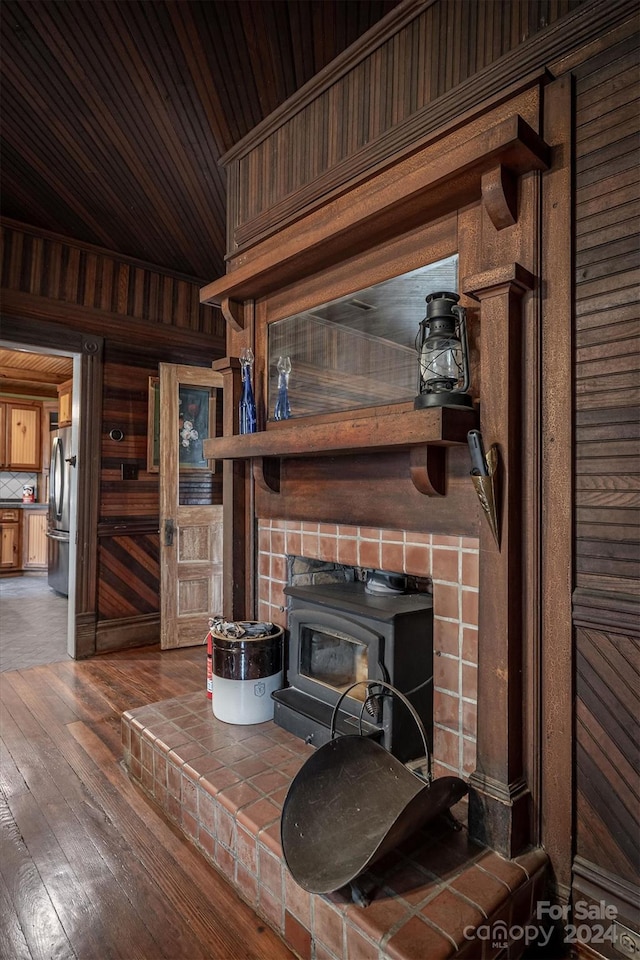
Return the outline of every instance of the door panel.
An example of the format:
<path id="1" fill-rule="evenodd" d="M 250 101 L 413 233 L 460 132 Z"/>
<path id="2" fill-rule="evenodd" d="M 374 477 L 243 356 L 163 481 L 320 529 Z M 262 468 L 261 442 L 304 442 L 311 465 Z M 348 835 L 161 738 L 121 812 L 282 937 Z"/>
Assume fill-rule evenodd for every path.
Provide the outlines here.
<path id="1" fill-rule="evenodd" d="M 208 617 L 222 612 L 222 504 L 188 504 L 180 502 L 180 476 L 189 470 L 196 476 L 203 469 L 199 452 L 205 429 L 207 436 L 215 436 L 215 393 L 222 390 L 222 376 L 210 369 L 160 363 L 160 458 L 161 600 L 161 645 L 163 649 L 203 643 L 208 629 Z M 185 444 L 196 444 L 196 449 L 188 449 Z"/>

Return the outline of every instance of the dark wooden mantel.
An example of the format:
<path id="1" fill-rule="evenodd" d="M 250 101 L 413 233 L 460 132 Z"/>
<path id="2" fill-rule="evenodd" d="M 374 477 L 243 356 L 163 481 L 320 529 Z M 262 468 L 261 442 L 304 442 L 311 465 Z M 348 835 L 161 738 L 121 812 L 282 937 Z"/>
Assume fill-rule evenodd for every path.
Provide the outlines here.
<path id="1" fill-rule="evenodd" d="M 205 440 L 203 446 L 205 456 L 210 459 L 231 460 L 258 458 L 277 460 L 266 467 L 260 467 L 259 479 L 272 491 L 279 490 L 279 458 L 339 456 L 404 449 L 412 451 L 410 471 L 414 485 L 420 492 L 430 495 L 442 495 L 445 491 L 445 450 L 447 446 L 465 443 L 468 431 L 478 424 L 477 412 L 473 408 L 435 407 L 429 409 L 409 410 L 381 415 L 362 416 L 312 424 L 292 420 L 261 432 L 239 436 L 229 436 Z"/>
<path id="2" fill-rule="evenodd" d="M 240 331 L 244 326 L 243 301 L 263 296 L 287 284 L 339 262 L 356 248 L 366 248 L 371 236 L 391 236 L 451 212 L 465 205 L 481 199 L 494 226 L 501 229 L 517 222 L 517 178 L 530 171 L 548 169 L 550 148 L 520 115 L 514 114 L 455 146 L 424 159 L 425 147 L 403 163 L 401 172 L 393 165 L 350 191 L 350 211 L 345 211 L 344 198 L 339 197 L 250 251 L 237 257 L 231 270 L 222 278 L 201 289 L 201 302 L 220 305 L 231 328 Z"/>

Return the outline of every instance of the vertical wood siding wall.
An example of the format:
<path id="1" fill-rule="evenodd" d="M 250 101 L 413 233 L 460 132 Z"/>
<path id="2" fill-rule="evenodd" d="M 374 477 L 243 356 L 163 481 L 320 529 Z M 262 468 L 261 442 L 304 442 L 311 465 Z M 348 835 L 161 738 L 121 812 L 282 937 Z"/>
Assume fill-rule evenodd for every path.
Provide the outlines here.
<path id="1" fill-rule="evenodd" d="M 227 155 L 229 187 L 228 210 L 228 251 L 233 254 L 291 218 L 295 213 L 388 157 L 403 144 L 403 123 L 411 119 L 414 138 L 416 116 L 424 115 L 425 130 L 442 125 L 443 119 L 430 105 L 581 4 L 582 0 L 505 0 L 452 2 L 448 0 L 429 2 L 408 23 L 346 70 L 319 84 L 317 95 L 309 95 L 297 111 L 289 106 L 286 119 L 271 121 L 271 127 L 265 130 L 265 124 Z M 477 84 L 450 104 L 454 117 L 462 106 L 477 102 Z"/>
<path id="2" fill-rule="evenodd" d="M 576 479 L 575 604 L 576 640 L 577 856 L 629 881 L 638 883 L 637 839 L 640 654 L 638 591 L 640 580 L 640 297 L 638 253 L 640 246 L 640 172 L 637 164 L 640 127 L 640 38 L 636 33 L 576 69 Z"/>
<path id="3" fill-rule="evenodd" d="M 225 326 L 221 313 L 217 308 L 199 304 L 199 281 L 164 273 L 147 265 L 94 248 L 24 227 L 2 222 L 2 288 L 46 297 L 138 319 L 224 338 Z"/>
<path id="4" fill-rule="evenodd" d="M 158 376 L 157 364 L 152 366 L 148 357 L 140 357 L 130 350 L 118 349 L 108 342 L 105 346 L 104 370 L 100 510 L 101 520 L 143 517 L 157 517 L 159 508 L 158 472 L 147 472 L 147 438 L 148 382 L 150 376 Z M 122 481 L 122 464 L 138 468 L 138 480 Z M 114 428 L 122 430 L 125 438 L 121 441 L 113 441 L 109 435 Z"/>

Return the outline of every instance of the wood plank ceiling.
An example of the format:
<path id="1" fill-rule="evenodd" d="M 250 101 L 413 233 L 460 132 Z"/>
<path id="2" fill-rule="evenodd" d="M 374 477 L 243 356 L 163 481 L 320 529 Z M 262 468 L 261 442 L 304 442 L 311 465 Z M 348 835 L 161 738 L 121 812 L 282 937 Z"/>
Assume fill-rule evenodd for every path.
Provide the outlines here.
<path id="1" fill-rule="evenodd" d="M 73 377 L 73 358 L 59 355 L 35 353 L 21 349 L 17 350 L 0 348 L 0 394 L 5 398 L 16 397 L 49 399 L 57 400 L 58 395 L 57 386 Z"/>
<path id="2" fill-rule="evenodd" d="M 206 282 L 225 273 L 225 182 L 218 158 L 300 87 L 398 4 L 396 0 L 81 0 L 4 0 L 2 7 L 2 213 L 7 217 L 134 257 Z"/>

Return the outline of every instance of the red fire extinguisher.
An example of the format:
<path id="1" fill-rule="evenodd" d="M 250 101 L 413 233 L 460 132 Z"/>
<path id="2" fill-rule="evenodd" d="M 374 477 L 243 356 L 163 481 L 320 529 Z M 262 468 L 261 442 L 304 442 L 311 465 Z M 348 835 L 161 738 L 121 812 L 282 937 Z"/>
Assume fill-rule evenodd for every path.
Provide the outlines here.
<path id="1" fill-rule="evenodd" d="M 212 662 L 213 658 L 212 649 L 212 639 L 211 632 L 208 632 L 206 640 L 207 644 L 207 656 L 206 679 L 206 687 L 208 699 L 212 699 L 212 689 L 213 683 L 212 679 L 213 675 L 213 667 Z"/>

